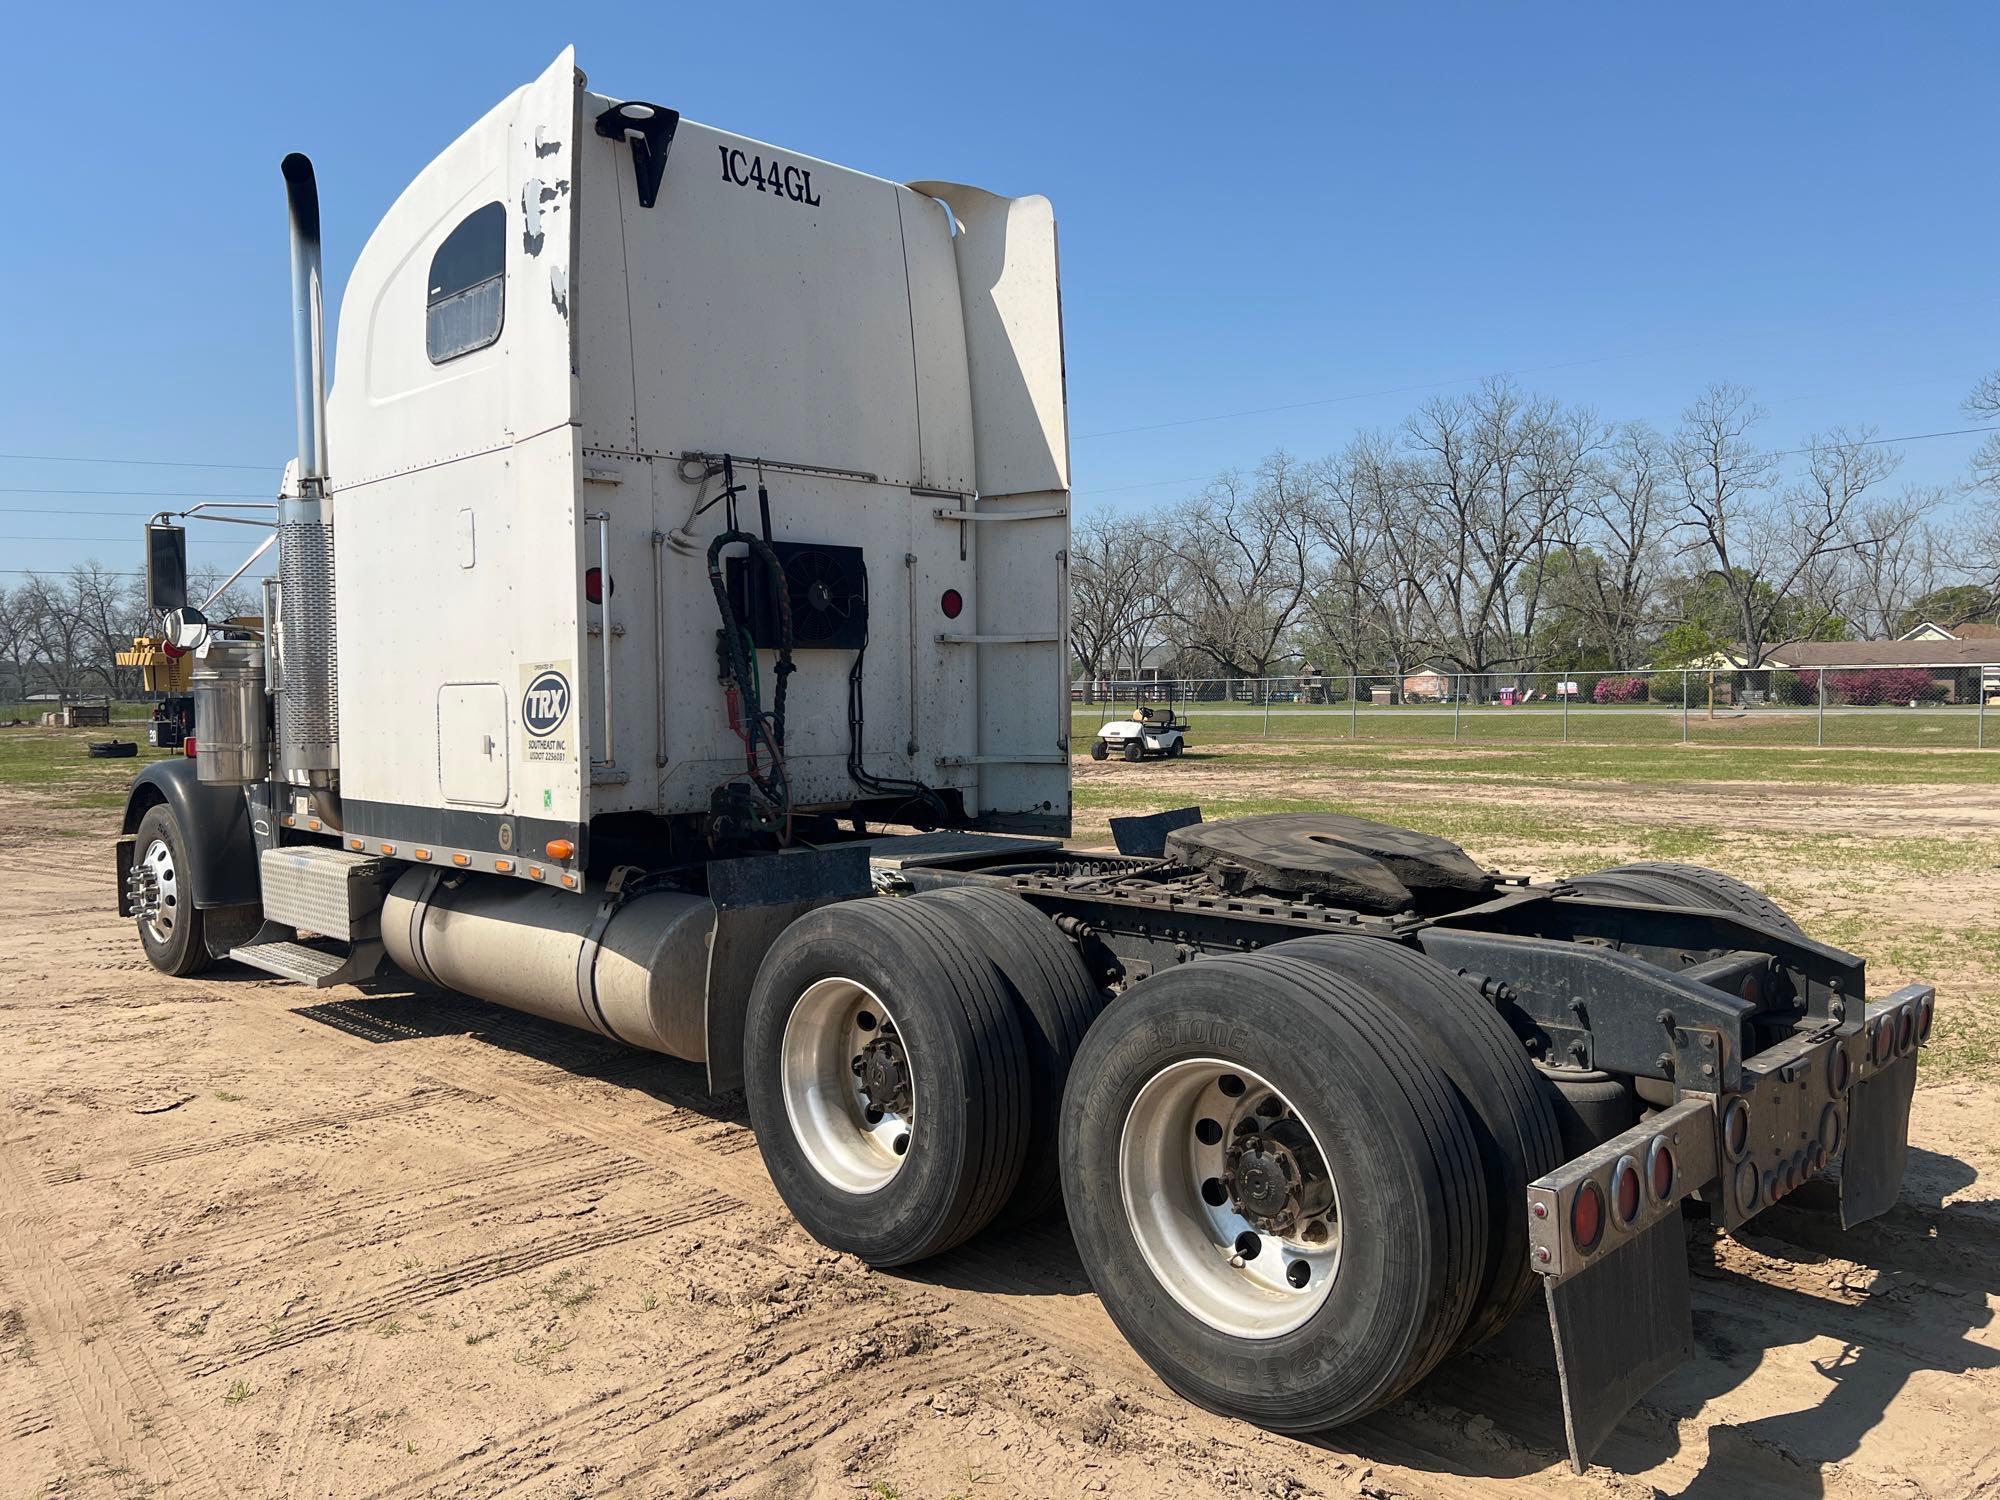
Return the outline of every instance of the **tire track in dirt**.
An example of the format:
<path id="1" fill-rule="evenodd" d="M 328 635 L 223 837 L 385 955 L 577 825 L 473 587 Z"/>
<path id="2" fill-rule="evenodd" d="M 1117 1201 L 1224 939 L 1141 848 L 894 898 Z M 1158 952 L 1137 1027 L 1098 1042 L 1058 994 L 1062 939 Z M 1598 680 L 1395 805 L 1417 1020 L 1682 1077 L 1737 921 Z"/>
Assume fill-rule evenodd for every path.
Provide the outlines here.
<path id="1" fill-rule="evenodd" d="M 469 1101 L 473 1096 L 451 1089 L 421 1088 L 405 1098 L 377 1105 L 282 1122 L 226 1136 L 195 1140 L 161 1147 L 126 1158 L 125 1166 L 144 1167 L 179 1161 L 216 1152 L 237 1151 L 247 1147 L 300 1138 L 324 1130 L 340 1130 L 356 1124 L 424 1110 L 446 1102 Z"/>
<path id="2" fill-rule="evenodd" d="M 243 1490 L 224 1487 L 170 1401 L 166 1390 L 142 1348 L 127 1343 L 116 1323 L 113 1303 L 81 1273 L 68 1267 L 51 1247 L 37 1186 L 13 1149 L 0 1145 L 0 1251 L 25 1296 L 27 1326 L 60 1391 L 55 1418 L 63 1425 L 65 1445 L 80 1453 L 94 1453 L 112 1473 L 130 1472 L 149 1485 L 174 1485 L 174 1495 L 232 1496 Z"/>
<path id="3" fill-rule="evenodd" d="M 230 1237 L 244 1248 L 244 1255 L 168 1276 L 156 1283 L 159 1289 L 178 1295 L 197 1294 L 218 1281 L 241 1276 L 247 1266 L 282 1261 L 289 1270 L 304 1270 L 312 1264 L 304 1252 L 332 1241 L 337 1251 L 359 1243 L 390 1244 L 416 1233 L 458 1221 L 475 1212 L 481 1214 L 548 1201 L 634 1177 L 648 1170 L 645 1165 L 627 1158 L 615 1158 L 567 1175 L 532 1179 L 501 1190 L 487 1191 L 413 1209 L 403 1202 L 341 1216 L 319 1215 L 320 1228 L 300 1239 L 282 1234 L 263 1240 L 247 1233 Z M 378 1240 L 362 1240 L 358 1236 L 364 1229 L 391 1227 L 366 1223 L 372 1213 L 380 1214 L 394 1207 L 393 1232 Z M 409 1197 L 429 1196 L 428 1184 Z M 605 1153 L 589 1148 L 587 1155 L 602 1157 Z M 176 1245 L 182 1259 L 189 1254 L 183 1246 Z"/>
<path id="4" fill-rule="evenodd" d="M 560 1139 L 500 1159 L 481 1161 L 426 1176 L 416 1189 L 405 1186 L 337 1195 L 332 1202 L 273 1206 L 235 1214 L 210 1228 L 175 1232 L 172 1245 L 177 1259 L 192 1259 L 213 1250 L 275 1238 L 284 1241 L 279 1248 L 287 1251 L 347 1232 L 356 1221 L 394 1209 L 400 1213 L 413 1197 L 427 1198 L 477 1186 L 480 1206 L 495 1201 L 495 1193 L 509 1193 L 508 1183 L 537 1173 L 578 1165 L 578 1140 Z M 585 1143 L 585 1152 L 609 1162 L 621 1162 L 630 1170 L 643 1170 L 643 1164 Z M 442 1207 L 463 1208 L 466 1200 L 455 1199 Z"/>
<path id="5" fill-rule="evenodd" d="M 568 1232 L 505 1250 L 478 1255 L 429 1273 L 403 1278 L 387 1287 L 300 1324 L 259 1339 L 244 1340 L 223 1349 L 186 1356 L 182 1366 L 192 1378 L 221 1372 L 236 1364 L 323 1337 L 356 1329 L 468 1288 L 692 1224 L 742 1206 L 724 1194 L 701 1194 L 677 1209 L 631 1215 L 591 1228 Z"/>

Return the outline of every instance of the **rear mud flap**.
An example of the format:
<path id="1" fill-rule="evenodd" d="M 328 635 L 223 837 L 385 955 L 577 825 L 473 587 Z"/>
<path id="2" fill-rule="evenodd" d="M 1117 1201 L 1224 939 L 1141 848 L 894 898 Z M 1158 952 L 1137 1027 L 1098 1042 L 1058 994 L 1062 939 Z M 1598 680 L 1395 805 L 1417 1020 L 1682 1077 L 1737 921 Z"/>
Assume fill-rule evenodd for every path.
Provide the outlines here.
<path id="1" fill-rule="evenodd" d="M 1625 1413 L 1659 1381 L 1693 1355 L 1693 1334 L 1685 1230 L 1677 1212 L 1646 1228 L 1602 1260 L 1545 1286 L 1562 1390 L 1565 1430 L 1573 1468 L 1578 1474 Z"/>
<path id="2" fill-rule="evenodd" d="M 1847 1229 L 1883 1214 L 1898 1201 L 1907 1159 L 1909 1119 L 1917 1070 L 1917 1054 L 1914 1049 L 1887 1066 L 1864 1077 L 1854 1084 L 1850 1106 L 1848 1146 L 1840 1168 L 1840 1207 L 1842 1227 Z"/>

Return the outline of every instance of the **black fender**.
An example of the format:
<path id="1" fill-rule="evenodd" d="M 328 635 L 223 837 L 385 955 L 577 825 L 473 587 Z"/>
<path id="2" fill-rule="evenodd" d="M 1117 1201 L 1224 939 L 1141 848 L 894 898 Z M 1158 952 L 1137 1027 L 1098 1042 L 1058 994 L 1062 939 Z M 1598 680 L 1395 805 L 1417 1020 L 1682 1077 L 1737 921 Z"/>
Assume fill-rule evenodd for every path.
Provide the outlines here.
<path id="1" fill-rule="evenodd" d="M 251 904 L 261 905 L 261 884 L 246 795 L 241 787 L 204 784 L 198 780 L 196 761 L 190 758 L 166 758 L 149 763 L 135 776 L 129 792 L 122 825 L 123 835 L 132 836 L 145 813 L 154 805 L 167 805 L 181 830 L 194 904 L 198 908 Z M 129 861 L 121 858 L 121 909 L 124 903 L 122 869 Z"/>

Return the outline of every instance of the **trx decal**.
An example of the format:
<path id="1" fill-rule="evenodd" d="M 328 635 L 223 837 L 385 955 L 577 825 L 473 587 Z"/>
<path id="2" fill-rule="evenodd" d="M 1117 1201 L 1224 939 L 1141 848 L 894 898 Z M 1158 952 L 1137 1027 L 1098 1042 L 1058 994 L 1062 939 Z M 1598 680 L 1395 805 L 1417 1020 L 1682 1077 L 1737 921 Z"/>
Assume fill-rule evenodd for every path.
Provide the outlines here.
<path id="1" fill-rule="evenodd" d="M 523 759 L 530 762 L 566 762 L 575 759 L 570 726 L 573 695 L 567 662 L 530 664 L 522 667 L 521 721 L 523 736 Z"/>
<path id="2" fill-rule="evenodd" d="M 736 186 L 749 188 L 817 208 L 821 202 L 812 189 L 810 169 L 783 162 L 775 156 L 768 159 L 725 145 L 718 145 L 722 174 L 725 180 Z"/>

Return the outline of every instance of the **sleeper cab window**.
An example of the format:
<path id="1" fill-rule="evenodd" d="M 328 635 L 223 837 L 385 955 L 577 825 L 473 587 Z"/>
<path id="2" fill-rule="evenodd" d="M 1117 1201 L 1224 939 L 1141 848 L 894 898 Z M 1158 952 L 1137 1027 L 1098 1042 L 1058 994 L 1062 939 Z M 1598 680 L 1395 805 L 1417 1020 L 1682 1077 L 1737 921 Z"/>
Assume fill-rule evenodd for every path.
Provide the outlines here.
<path id="1" fill-rule="evenodd" d="M 427 352 L 431 363 L 439 364 L 494 343 L 500 335 L 504 311 L 505 211 L 502 204 L 494 201 L 475 210 L 455 227 L 438 248 L 431 262 L 427 303 Z"/>

